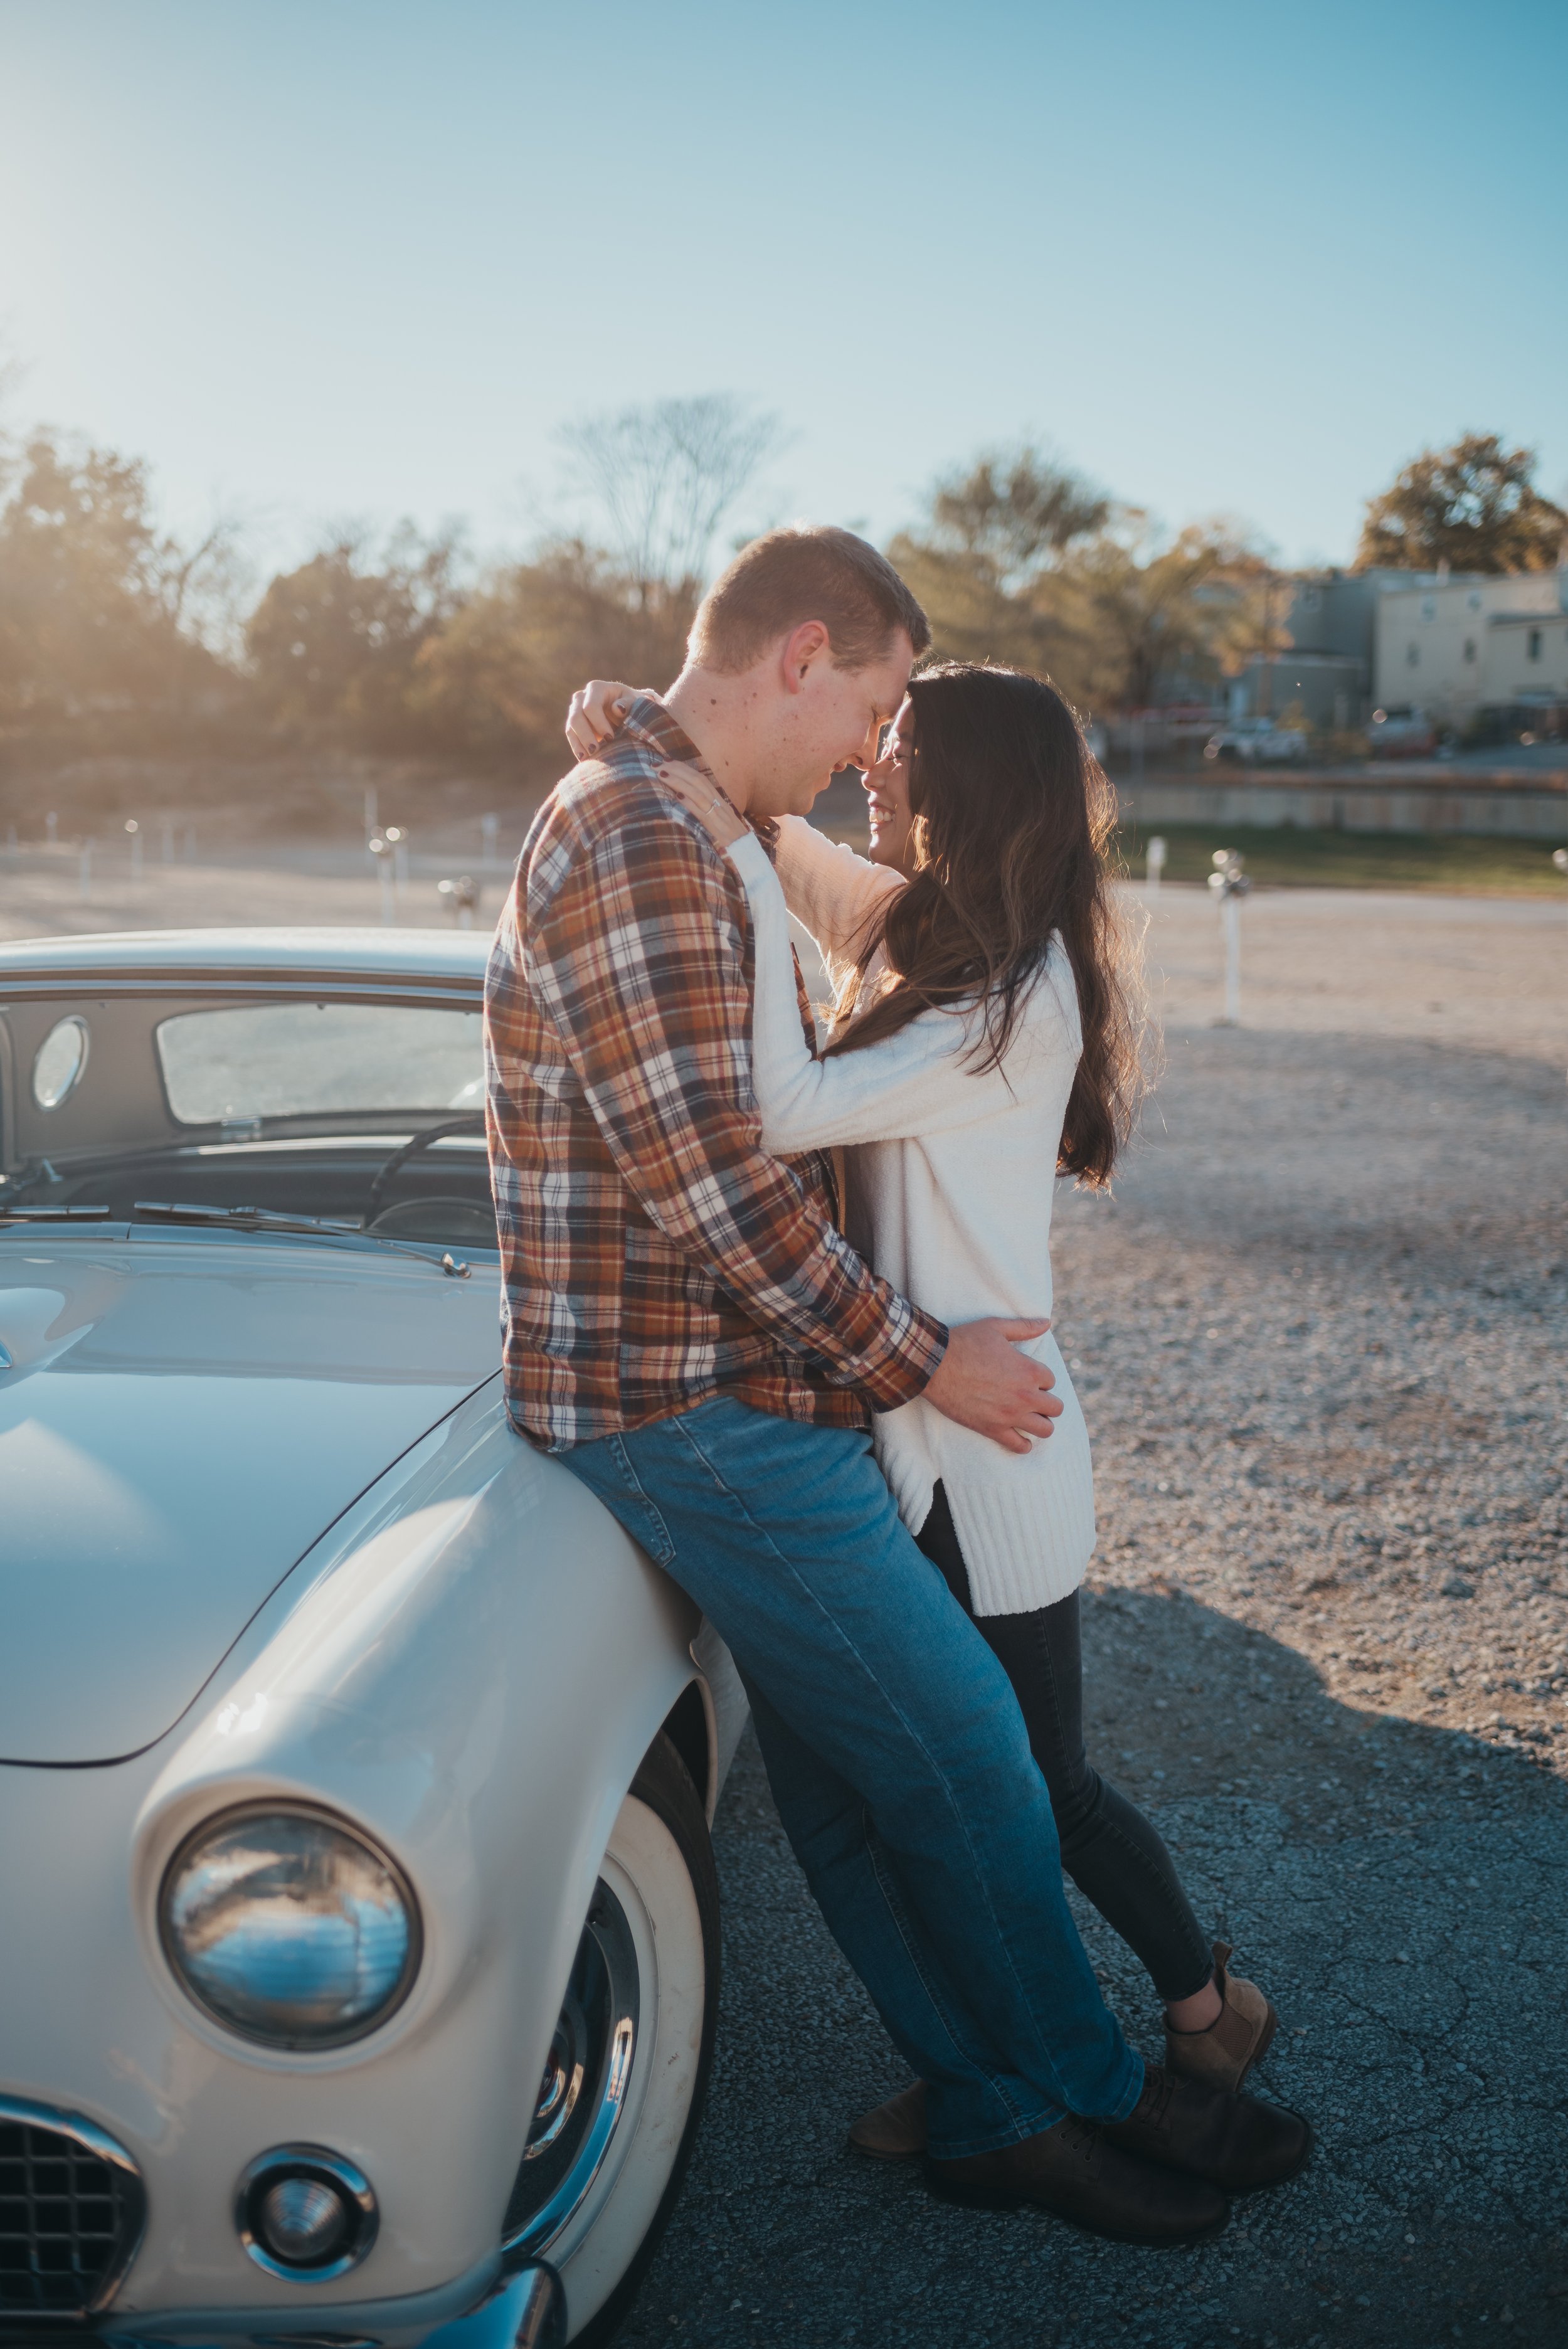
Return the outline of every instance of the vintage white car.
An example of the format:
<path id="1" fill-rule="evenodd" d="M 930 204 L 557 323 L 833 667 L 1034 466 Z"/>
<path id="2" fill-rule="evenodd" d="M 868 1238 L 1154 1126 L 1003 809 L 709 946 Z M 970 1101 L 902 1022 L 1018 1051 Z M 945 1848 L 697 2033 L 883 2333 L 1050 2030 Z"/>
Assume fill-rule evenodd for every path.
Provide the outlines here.
<path id="1" fill-rule="evenodd" d="M 746 1715 L 724 1647 L 573 1475 L 511 1429 L 499 1384 L 499 1261 L 483 1145 L 480 1006 L 485 941 L 472 933 L 213 931 L 27 942 L 0 950 L 0 2338 L 78 2329 L 127 2341 L 263 2341 L 283 2349 L 606 2342 L 623 2318 L 680 2184 L 711 2056 L 718 1971 L 717 1903 L 707 1823 Z"/>

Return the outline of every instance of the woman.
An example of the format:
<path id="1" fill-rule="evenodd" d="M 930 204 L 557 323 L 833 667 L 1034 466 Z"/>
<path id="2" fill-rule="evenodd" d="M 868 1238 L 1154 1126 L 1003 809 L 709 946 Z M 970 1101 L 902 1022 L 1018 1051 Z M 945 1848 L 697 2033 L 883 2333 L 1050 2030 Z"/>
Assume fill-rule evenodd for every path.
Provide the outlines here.
<path id="1" fill-rule="evenodd" d="M 1102 854 L 1113 802 L 1071 712 L 1049 684 L 1011 670 L 950 663 L 913 678 L 879 761 L 866 776 L 873 828 L 869 862 L 794 817 L 777 826 L 777 871 L 759 836 L 692 770 L 671 769 L 668 783 L 729 854 L 747 890 L 755 938 L 754 1075 L 764 1146 L 783 1156 L 820 1148 L 841 1152 L 846 1237 L 885 1278 L 944 1321 L 1050 1311 L 1050 1167 L 1097 1187 L 1108 1184 L 1135 1108 L 1138 1061 Z M 1168 2066 L 1234 2090 L 1272 2043 L 1278 2018 L 1260 1990 L 1227 1971 L 1228 1948 L 1205 1943 L 1163 1843 L 1149 1821 L 1089 1764 L 1082 1737 L 1078 1591 L 1095 1541 L 1088 1434 L 1060 1351 L 1048 1334 L 1031 1349 L 1053 1369 L 1062 1408 L 1047 1441 L 1003 1449 L 916 1401 L 874 1420 L 876 1451 L 905 1522 L 1008 1671 L 1050 1795 L 1066 1871 L 1145 1964 L 1165 2005 Z M 802 1033 L 787 913 L 794 913 L 817 942 L 836 990 L 830 1041 L 814 1059 Z M 884 2159 L 916 2155 L 924 2146 L 923 2092 L 919 2082 L 853 2125 L 851 2143 Z M 612 730 L 623 687 L 595 683 L 574 698 L 567 733 L 582 757 Z"/>

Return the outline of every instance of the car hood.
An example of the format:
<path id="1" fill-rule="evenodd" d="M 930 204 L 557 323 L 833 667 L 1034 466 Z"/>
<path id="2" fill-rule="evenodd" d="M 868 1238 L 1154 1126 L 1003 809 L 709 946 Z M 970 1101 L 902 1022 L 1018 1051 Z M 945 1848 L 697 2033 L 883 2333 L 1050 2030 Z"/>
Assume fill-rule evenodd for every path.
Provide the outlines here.
<path id="1" fill-rule="evenodd" d="M 493 1272 L 455 1280 L 424 1259 L 251 1237 L 39 1237 L 15 1229 L 0 1247 L 0 1760 L 60 1764 L 118 1759 L 152 1744 L 184 1713 L 260 1605 L 322 1533 L 397 1457 L 497 1370 L 497 1303 Z"/>

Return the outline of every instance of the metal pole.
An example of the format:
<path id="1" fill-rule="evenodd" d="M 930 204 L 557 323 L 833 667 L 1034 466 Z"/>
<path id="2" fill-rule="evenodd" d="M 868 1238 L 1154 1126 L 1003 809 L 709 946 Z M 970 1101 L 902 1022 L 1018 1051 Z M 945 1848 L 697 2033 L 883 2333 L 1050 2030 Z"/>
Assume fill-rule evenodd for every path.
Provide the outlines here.
<path id="1" fill-rule="evenodd" d="M 1222 898 L 1221 911 L 1225 947 L 1225 1023 L 1233 1026 L 1241 1024 L 1241 929 L 1239 895 L 1228 894 Z"/>
<path id="2" fill-rule="evenodd" d="M 1231 850 L 1215 851 L 1208 885 L 1218 900 L 1225 960 L 1225 1012 L 1218 1025 L 1239 1026 L 1240 1022 L 1240 903 L 1252 887 L 1241 854 Z"/>
<path id="3" fill-rule="evenodd" d="M 392 869 L 393 847 L 388 839 L 377 833 L 372 836 L 366 845 L 378 875 L 381 921 L 384 926 L 391 926 L 395 919 Z"/>
<path id="4" fill-rule="evenodd" d="M 125 828 L 130 842 L 130 873 L 133 882 L 139 882 L 142 873 L 142 836 L 139 823 L 134 819 L 127 821 Z"/>

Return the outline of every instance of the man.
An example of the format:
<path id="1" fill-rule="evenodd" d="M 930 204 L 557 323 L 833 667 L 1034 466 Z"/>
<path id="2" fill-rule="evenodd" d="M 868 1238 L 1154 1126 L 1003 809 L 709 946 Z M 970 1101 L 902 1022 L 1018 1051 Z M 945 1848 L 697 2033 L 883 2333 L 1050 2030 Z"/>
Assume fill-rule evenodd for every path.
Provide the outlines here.
<path id="1" fill-rule="evenodd" d="M 867 1414 L 923 1394 L 945 1414 L 1003 1443 L 1049 1437 L 1051 1376 L 1016 1348 L 1044 1322 L 937 1325 L 860 1262 L 833 1225 L 828 1168 L 765 1155 L 750 1082 L 751 943 L 744 891 L 733 867 L 662 781 L 678 763 L 757 823 L 808 809 L 833 770 L 871 757 L 930 633 L 923 613 L 883 558 L 847 532 L 778 531 L 746 549 L 703 602 L 682 674 L 662 700 L 641 696 L 600 759 L 559 784 L 528 835 L 486 985 L 490 1145 L 506 1283 L 505 1365 L 513 1421 L 586 1482 L 712 1619 L 743 1672 L 779 1813 L 825 1918 L 928 2090 L 930 2177 L 944 2193 L 982 2203 L 1037 2202 L 1104 2232 L 1150 2243 L 1191 2240 L 1224 2223 L 1224 2187 L 1270 2183 L 1305 2158 L 1305 2126 L 1251 2101 L 1191 2089 L 1140 2064 L 1106 2009 L 1066 1905 L 1050 1805 L 1003 1671 L 901 1524 L 868 1447 Z"/>

